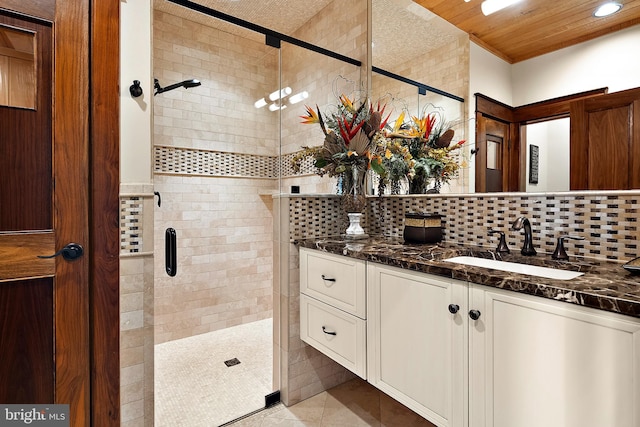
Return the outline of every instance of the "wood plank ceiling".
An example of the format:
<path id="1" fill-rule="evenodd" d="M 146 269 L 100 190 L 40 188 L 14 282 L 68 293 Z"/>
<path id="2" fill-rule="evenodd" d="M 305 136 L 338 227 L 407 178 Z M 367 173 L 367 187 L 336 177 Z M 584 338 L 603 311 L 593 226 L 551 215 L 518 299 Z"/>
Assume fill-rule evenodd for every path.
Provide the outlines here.
<path id="1" fill-rule="evenodd" d="M 606 1 L 602 0 L 522 0 L 518 3 L 488 16 L 483 15 L 480 8 L 482 0 L 415 0 L 414 1 L 469 34 L 471 40 L 510 63 L 515 63 L 611 33 L 640 23 L 640 0 L 616 0 L 624 6 L 621 11 L 611 16 L 603 18 L 596 18 L 592 15 L 596 7 Z"/>

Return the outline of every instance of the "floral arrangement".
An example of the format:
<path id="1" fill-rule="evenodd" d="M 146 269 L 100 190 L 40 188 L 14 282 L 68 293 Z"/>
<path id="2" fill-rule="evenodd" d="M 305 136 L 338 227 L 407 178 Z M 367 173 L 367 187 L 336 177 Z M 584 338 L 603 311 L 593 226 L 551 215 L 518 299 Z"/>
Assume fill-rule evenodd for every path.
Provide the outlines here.
<path id="1" fill-rule="evenodd" d="M 303 159 L 312 157 L 318 174 L 339 177 L 343 185 L 343 194 L 348 195 L 345 209 L 349 212 L 360 211 L 364 206 L 364 196 L 363 185 L 366 171 L 370 169 L 380 176 L 379 189 L 382 195 L 386 186 L 390 186 L 392 194 L 398 194 L 399 183 L 406 178 L 410 183 L 410 193 L 424 193 L 428 184 L 433 180 L 437 192 L 441 185 L 456 177 L 460 166 L 458 151 L 465 141 L 450 145 L 455 132 L 434 113 L 424 114 L 422 118 L 412 116 L 410 123 L 405 123 L 405 113 L 401 113 L 392 128 L 387 125 L 389 115 L 382 121 L 385 108 L 378 103 L 376 108 L 366 100 L 356 109 L 353 100 L 341 94 L 335 113 L 323 115 L 317 105 L 315 109 L 306 105 L 306 114 L 302 116 L 303 124 L 318 124 L 325 135 L 324 145 L 304 148 L 292 159 L 293 169 L 299 172 Z"/>
<path id="2" fill-rule="evenodd" d="M 375 136 L 376 144 L 380 153 L 382 153 L 382 172 L 378 173 L 379 177 L 378 184 L 378 194 L 385 194 L 385 188 L 389 187 L 391 194 L 400 194 L 401 183 L 406 180 L 408 183 L 415 175 L 415 161 L 407 146 L 403 144 L 403 139 L 388 137 L 386 132 L 380 132 Z"/>
<path id="3" fill-rule="evenodd" d="M 342 94 L 339 99 L 340 103 L 335 113 L 323 116 L 316 104 L 316 109 L 306 106 L 306 115 L 300 116 L 303 120 L 302 124 L 319 124 L 325 136 L 323 146 L 306 147 L 294 157 L 293 162 L 294 169 L 299 171 L 301 162 L 304 158 L 311 156 L 316 160 L 314 164 L 318 171 L 319 175 L 339 176 L 352 167 L 357 167 L 367 169 L 371 167 L 375 170 L 381 171 L 381 161 L 380 156 L 376 154 L 376 146 L 373 141 L 376 134 L 387 125 L 381 120 L 384 108 L 380 109 L 380 104 L 374 112 L 373 106 L 368 106 L 366 100 L 356 109 L 353 101 Z"/>
<path id="4" fill-rule="evenodd" d="M 464 163 L 460 161 L 459 150 L 465 143 L 465 139 L 451 145 L 454 134 L 454 129 L 436 113 L 426 113 L 420 118 L 413 115 L 410 123 L 404 124 L 404 111 L 397 119 L 392 131 L 385 137 L 397 143 L 408 151 L 413 161 L 413 173 L 409 172 L 410 184 L 410 193 L 417 194 L 425 193 L 430 180 L 434 182 L 434 191 L 439 192 L 441 185 L 456 177 L 460 168 Z"/>
<path id="5" fill-rule="evenodd" d="M 385 109 L 378 104 L 376 109 L 366 100 L 356 109 L 354 101 L 344 95 L 340 95 L 336 113 L 323 116 L 316 104 L 316 110 L 306 105 L 306 115 L 300 116 L 305 124 L 319 124 L 325 138 L 322 146 L 306 147 L 293 158 L 293 169 L 299 172 L 302 159 L 313 156 L 318 174 L 341 178 L 344 208 L 349 212 L 359 212 L 365 207 L 364 181 L 366 176 L 365 172 L 370 168 L 379 173 L 383 173 L 381 156 L 377 152 L 375 137 L 386 125 L 386 121 L 381 120 Z"/>

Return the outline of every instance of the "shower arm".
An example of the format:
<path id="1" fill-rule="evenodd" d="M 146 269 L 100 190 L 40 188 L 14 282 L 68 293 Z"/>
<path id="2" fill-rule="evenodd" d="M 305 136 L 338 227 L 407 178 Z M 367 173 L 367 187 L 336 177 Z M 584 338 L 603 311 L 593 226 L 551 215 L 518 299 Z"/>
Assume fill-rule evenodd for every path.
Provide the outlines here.
<path id="1" fill-rule="evenodd" d="M 199 86 L 202 84 L 196 79 L 187 80 L 177 83 L 164 87 L 164 88 L 160 86 L 158 79 L 154 79 L 154 87 L 155 91 L 154 96 L 158 94 L 166 92 L 182 87 L 186 89 L 193 87 Z"/>

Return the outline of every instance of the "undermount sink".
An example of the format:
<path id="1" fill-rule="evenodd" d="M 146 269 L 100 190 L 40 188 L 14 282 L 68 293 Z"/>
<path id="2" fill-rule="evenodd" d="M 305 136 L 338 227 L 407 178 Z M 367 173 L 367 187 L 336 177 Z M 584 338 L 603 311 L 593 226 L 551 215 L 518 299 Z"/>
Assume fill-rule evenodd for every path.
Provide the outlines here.
<path id="1" fill-rule="evenodd" d="M 552 279 L 559 280 L 570 280 L 585 274 L 581 272 L 562 270 L 539 266 L 524 264 L 467 256 L 459 256 L 443 260 L 445 261 L 460 264 L 504 271 Z"/>

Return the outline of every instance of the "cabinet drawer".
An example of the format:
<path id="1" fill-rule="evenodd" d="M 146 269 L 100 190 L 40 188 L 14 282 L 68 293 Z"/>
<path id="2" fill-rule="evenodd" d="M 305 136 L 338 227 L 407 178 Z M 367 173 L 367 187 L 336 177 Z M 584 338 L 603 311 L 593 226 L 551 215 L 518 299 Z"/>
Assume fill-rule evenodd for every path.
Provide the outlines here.
<path id="1" fill-rule="evenodd" d="M 365 288 L 366 284 L 366 265 L 364 261 L 354 259 L 342 256 L 301 248 L 300 253 L 300 292 L 313 297 L 328 304 L 364 319 L 366 318 Z"/>
<path id="2" fill-rule="evenodd" d="M 365 321 L 355 316 L 346 313 L 305 295 L 300 295 L 300 333 L 301 339 L 359 376 L 366 379 L 366 328 Z"/>

